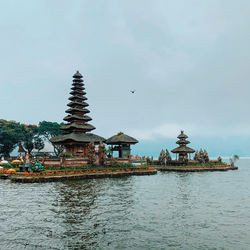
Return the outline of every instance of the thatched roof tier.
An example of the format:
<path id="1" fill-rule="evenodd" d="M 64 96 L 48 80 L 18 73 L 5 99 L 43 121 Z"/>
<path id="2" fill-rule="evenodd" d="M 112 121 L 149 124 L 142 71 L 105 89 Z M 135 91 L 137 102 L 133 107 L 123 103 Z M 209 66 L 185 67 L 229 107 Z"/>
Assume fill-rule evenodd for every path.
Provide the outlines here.
<path id="1" fill-rule="evenodd" d="M 185 145 L 191 143 L 189 141 L 184 139 L 181 139 L 176 142 L 176 143 L 180 145 L 184 144 Z"/>
<path id="2" fill-rule="evenodd" d="M 60 144 L 73 142 L 85 144 L 85 143 L 87 144 L 91 142 L 97 143 L 106 141 L 106 139 L 100 136 L 90 133 L 80 133 L 80 134 L 72 132 L 72 133 L 61 135 L 54 137 L 50 140 L 52 143 L 56 144 Z"/>
<path id="3" fill-rule="evenodd" d="M 79 82 L 73 82 L 72 85 L 73 86 L 77 88 L 80 88 L 84 86 L 84 84 Z"/>
<path id="4" fill-rule="evenodd" d="M 80 78 L 73 78 L 73 83 L 80 83 L 84 82 L 84 80 Z"/>
<path id="5" fill-rule="evenodd" d="M 68 109 L 64 112 L 72 114 L 73 113 L 77 112 L 81 112 L 85 114 L 87 113 L 91 113 L 90 112 L 88 109 L 84 108 L 80 109 L 80 108 L 73 107 L 75 108 L 72 108 Z"/>
<path id="6" fill-rule="evenodd" d="M 73 76 L 73 78 L 82 78 L 83 77 L 79 71 L 77 71 Z"/>
<path id="7" fill-rule="evenodd" d="M 86 94 L 87 93 L 81 90 L 76 89 L 74 90 L 73 90 L 69 93 L 72 95 L 81 95 L 81 96 Z"/>
<path id="8" fill-rule="evenodd" d="M 71 87 L 71 90 L 75 91 L 76 90 L 85 90 L 85 88 L 83 87 L 77 86 L 77 87 L 73 85 L 73 87 Z M 86 94 L 86 93 L 85 92 L 85 94 Z"/>
<path id="9" fill-rule="evenodd" d="M 176 148 L 170 151 L 173 153 L 193 153 L 196 151 L 194 150 L 193 149 L 186 146 L 181 146 Z"/>
<path id="10" fill-rule="evenodd" d="M 184 134 L 184 131 L 181 131 L 181 134 L 176 138 L 180 139 L 184 139 L 188 138 L 188 136 Z"/>
<path id="11" fill-rule="evenodd" d="M 119 133 L 118 134 L 113 136 L 108 139 L 107 138 L 106 144 L 114 145 L 125 144 L 134 144 L 138 143 L 138 139 L 137 141 L 136 139 L 121 132 Z"/>
<path id="12" fill-rule="evenodd" d="M 78 99 L 80 102 L 82 100 L 83 101 L 88 99 L 84 96 L 81 96 L 75 95 L 68 98 L 68 100 L 70 100 L 74 102 L 75 100 L 77 103 Z"/>
<path id="13" fill-rule="evenodd" d="M 92 120 L 92 118 L 90 118 L 90 117 L 86 115 L 82 116 L 74 115 L 70 115 L 66 116 L 63 120 L 68 121 L 72 121 L 76 120 L 83 121 L 87 122 Z"/>
<path id="14" fill-rule="evenodd" d="M 73 77 L 73 82 L 83 82 L 85 80 L 81 79 L 84 77 L 75 77 L 75 74 Z"/>
<path id="15" fill-rule="evenodd" d="M 71 103 L 67 104 L 67 106 L 72 107 L 80 106 L 85 107 L 89 106 L 90 105 L 85 102 L 79 102 L 73 101 L 75 102 L 69 102 Z"/>
<path id="16" fill-rule="evenodd" d="M 88 131 L 94 130 L 96 128 L 92 125 L 87 123 L 83 124 L 79 124 L 75 122 L 68 124 L 62 126 L 61 129 L 64 130 L 74 130 L 72 129 L 82 130 L 87 132 Z"/>

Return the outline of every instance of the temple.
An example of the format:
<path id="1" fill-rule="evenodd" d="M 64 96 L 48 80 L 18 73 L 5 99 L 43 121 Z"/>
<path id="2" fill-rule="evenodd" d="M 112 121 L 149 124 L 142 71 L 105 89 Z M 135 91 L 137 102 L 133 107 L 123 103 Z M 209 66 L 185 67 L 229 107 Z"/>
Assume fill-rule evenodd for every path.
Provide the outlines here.
<path id="1" fill-rule="evenodd" d="M 138 142 L 136 139 L 121 132 L 119 132 L 119 133 L 107 139 L 106 144 L 111 146 L 112 157 L 114 151 L 118 151 L 118 157 L 121 158 L 129 158 L 131 153 L 131 148 L 129 147 L 133 144 L 139 143 Z"/>
<path id="2" fill-rule="evenodd" d="M 196 151 L 191 148 L 187 147 L 186 145 L 190 143 L 187 139 L 189 137 L 183 133 L 185 132 L 183 131 L 181 131 L 181 134 L 176 138 L 180 139 L 175 143 L 179 145 L 180 146 L 170 151 L 176 154 L 176 159 L 178 153 L 178 160 L 181 161 L 187 161 L 188 159 L 189 158 L 190 160 L 190 154 L 195 152 Z M 189 154 L 189 157 L 188 156 Z"/>
<path id="3" fill-rule="evenodd" d="M 85 115 L 91 112 L 85 107 L 89 106 L 86 102 L 87 98 L 85 97 L 86 93 L 82 77 L 78 70 L 73 76 L 73 81 L 69 99 L 71 101 L 66 105 L 70 108 L 66 110 L 67 115 L 64 119 L 67 123 L 60 128 L 65 132 L 61 135 L 53 137 L 50 141 L 56 145 L 60 145 L 65 147 L 65 151 L 70 153 L 74 156 L 86 157 L 89 143 L 92 142 L 95 144 L 106 141 L 106 139 L 100 136 L 94 134 L 89 132 L 95 129 L 95 127 L 87 122 L 92 120 L 89 116 Z"/>

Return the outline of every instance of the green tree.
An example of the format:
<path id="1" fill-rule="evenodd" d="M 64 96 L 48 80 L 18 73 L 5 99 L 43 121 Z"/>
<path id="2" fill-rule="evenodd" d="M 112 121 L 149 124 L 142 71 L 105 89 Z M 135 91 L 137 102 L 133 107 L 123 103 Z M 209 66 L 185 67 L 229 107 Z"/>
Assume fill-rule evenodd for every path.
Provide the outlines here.
<path id="1" fill-rule="evenodd" d="M 105 148 L 105 153 L 108 158 L 111 158 L 112 152 L 112 147 L 111 146 L 107 146 L 109 147 Z"/>
<path id="2" fill-rule="evenodd" d="M 39 135 L 43 136 L 49 141 L 51 138 L 56 136 L 62 134 L 62 129 L 61 131 L 60 127 L 65 124 L 63 123 L 52 122 L 46 121 L 41 121 L 43 122 L 39 122 Z"/>
<path id="3" fill-rule="evenodd" d="M 1 119 L 0 122 L 0 153 L 2 153 L 5 157 L 9 157 L 11 152 L 14 150 L 18 143 L 24 140 L 25 136 L 25 129 L 24 125 L 21 124 L 16 122 L 17 121 L 9 121 Z"/>
<path id="4" fill-rule="evenodd" d="M 39 123 L 39 135 L 44 137 L 47 141 L 50 141 L 51 138 L 61 134 L 63 133 L 60 127 L 65 124 L 63 123 L 51 122 L 47 121 L 43 121 Z M 58 156 L 63 152 L 64 148 L 63 146 L 57 145 L 52 144 L 54 148 L 54 153 Z"/>
<path id="5" fill-rule="evenodd" d="M 44 148 L 45 144 L 43 140 L 39 137 L 36 137 L 34 141 L 34 148 L 38 150 L 38 152 Z"/>
<path id="6" fill-rule="evenodd" d="M 28 153 L 31 154 L 32 150 L 34 149 L 34 145 L 32 140 L 28 139 L 27 138 L 24 142 L 24 146 Z"/>
<path id="7" fill-rule="evenodd" d="M 27 150 L 30 155 L 32 151 L 35 147 L 35 140 L 38 136 L 39 129 L 38 126 L 32 125 L 23 125 L 25 126 L 25 130 L 23 142 L 24 142 L 24 146 Z"/>

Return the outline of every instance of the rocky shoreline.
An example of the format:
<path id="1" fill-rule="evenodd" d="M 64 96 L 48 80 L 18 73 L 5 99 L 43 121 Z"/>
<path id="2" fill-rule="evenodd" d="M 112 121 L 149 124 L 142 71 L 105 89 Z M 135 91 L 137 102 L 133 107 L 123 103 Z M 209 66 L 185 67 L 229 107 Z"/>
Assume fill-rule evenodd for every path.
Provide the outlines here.
<path id="1" fill-rule="evenodd" d="M 150 165 L 151 169 L 143 169 L 131 171 L 107 172 L 102 171 L 93 173 L 80 173 L 60 175 L 51 175 L 49 176 L 43 175 L 27 176 L 19 174 L 0 174 L 0 179 L 9 179 L 13 182 L 22 183 L 37 183 L 52 182 L 70 180 L 90 179 L 103 178 L 117 178 L 130 176 L 151 175 L 155 175 L 158 171 L 181 172 L 201 172 L 216 171 L 220 171 L 237 170 L 238 168 L 237 166 L 225 165 L 220 165 L 211 167 L 203 166 L 160 166 L 154 165 L 156 166 L 151 166 Z"/>
<path id="2" fill-rule="evenodd" d="M 52 182 L 68 180 L 92 179 L 101 178 L 116 178 L 129 176 L 138 175 L 136 176 L 145 175 L 152 175 L 157 174 L 157 170 L 142 170 L 144 171 L 139 171 L 121 172 L 99 173 L 79 174 L 59 175 L 58 177 L 57 175 L 51 176 L 23 176 L 13 175 L 9 177 L 11 181 L 15 182 L 24 183 L 34 183 L 39 182 L 37 183 L 48 182 Z"/>
<path id="3" fill-rule="evenodd" d="M 199 172 L 216 171 L 221 171 L 236 170 L 239 168 L 235 166 L 226 165 L 228 166 L 209 167 L 202 167 L 204 166 L 198 167 L 187 166 L 181 167 L 158 167 L 157 170 L 162 171 L 167 171 L 184 172 Z"/>

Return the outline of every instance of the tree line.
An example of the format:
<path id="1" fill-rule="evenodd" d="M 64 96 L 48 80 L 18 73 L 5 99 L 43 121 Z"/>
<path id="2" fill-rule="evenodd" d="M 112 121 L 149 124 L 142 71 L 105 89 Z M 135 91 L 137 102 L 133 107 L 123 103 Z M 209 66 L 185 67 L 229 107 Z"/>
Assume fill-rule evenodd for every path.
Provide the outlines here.
<path id="1" fill-rule="evenodd" d="M 11 152 L 19 145 L 23 145 L 27 152 L 30 153 L 35 149 L 39 151 L 43 149 L 45 145 L 45 142 L 50 140 L 54 136 L 62 134 L 60 128 L 64 123 L 60 123 L 47 121 L 38 122 L 40 123 L 37 125 L 32 125 L 22 124 L 18 122 L 14 121 L 9 121 L 0 119 L 0 154 L 5 157 L 9 157 Z M 57 146 L 53 145 L 55 154 L 58 156 L 63 150 L 62 146 Z"/>

